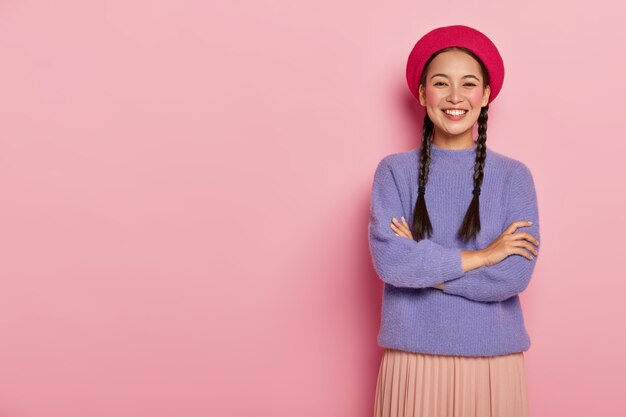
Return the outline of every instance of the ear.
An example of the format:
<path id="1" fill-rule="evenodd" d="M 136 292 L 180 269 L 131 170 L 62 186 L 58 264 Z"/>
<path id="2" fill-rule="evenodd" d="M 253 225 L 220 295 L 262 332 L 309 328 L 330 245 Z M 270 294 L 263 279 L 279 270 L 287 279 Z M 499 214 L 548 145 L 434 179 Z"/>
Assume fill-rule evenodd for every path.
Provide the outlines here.
<path id="1" fill-rule="evenodd" d="M 423 84 L 420 83 L 418 89 L 418 91 L 419 101 L 422 107 L 426 107 L 425 90 Z"/>
<path id="2" fill-rule="evenodd" d="M 490 87 L 488 84 L 484 90 L 481 106 L 482 107 L 486 106 L 489 102 L 490 92 Z"/>

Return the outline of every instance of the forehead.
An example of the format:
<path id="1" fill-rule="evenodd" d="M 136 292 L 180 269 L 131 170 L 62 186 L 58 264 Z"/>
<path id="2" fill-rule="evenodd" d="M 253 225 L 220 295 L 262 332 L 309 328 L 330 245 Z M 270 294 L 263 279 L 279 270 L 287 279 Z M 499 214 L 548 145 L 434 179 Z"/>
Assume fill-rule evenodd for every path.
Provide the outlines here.
<path id="1" fill-rule="evenodd" d="M 447 74 L 451 76 L 472 74 L 481 79 L 481 68 L 479 62 L 467 53 L 456 50 L 439 53 L 431 62 L 428 68 L 428 74 L 441 73 Z"/>

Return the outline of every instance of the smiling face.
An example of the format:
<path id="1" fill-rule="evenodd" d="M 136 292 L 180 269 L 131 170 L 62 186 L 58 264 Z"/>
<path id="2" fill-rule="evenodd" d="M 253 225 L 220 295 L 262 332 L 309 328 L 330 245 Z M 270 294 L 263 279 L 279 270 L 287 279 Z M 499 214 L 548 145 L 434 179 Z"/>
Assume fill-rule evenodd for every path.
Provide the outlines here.
<path id="1" fill-rule="evenodd" d="M 472 129 L 480 114 L 481 108 L 488 104 L 490 91 L 490 87 L 483 88 L 484 80 L 479 62 L 467 53 L 457 50 L 450 50 L 439 54 L 432 60 L 428 68 L 424 84 L 419 84 L 419 100 L 421 105 L 425 107 L 428 115 L 435 127 L 434 131 L 433 142 L 438 145 L 443 142 L 453 142 L 465 147 L 469 147 L 473 145 Z M 462 109 L 454 111 L 450 114 L 450 109 Z"/>

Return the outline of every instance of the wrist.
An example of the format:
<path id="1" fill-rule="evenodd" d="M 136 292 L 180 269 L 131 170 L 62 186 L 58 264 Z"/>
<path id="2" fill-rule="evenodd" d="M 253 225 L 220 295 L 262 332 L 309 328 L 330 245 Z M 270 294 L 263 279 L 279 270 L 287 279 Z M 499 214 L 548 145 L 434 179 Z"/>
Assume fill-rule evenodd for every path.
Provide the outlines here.
<path id="1" fill-rule="evenodd" d="M 486 266 L 486 258 L 487 260 L 486 254 L 484 249 L 480 249 L 482 250 L 476 250 L 474 254 L 476 264 L 480 267 Z"/>
<path id="2" fill-rule="evenodd" d="M 464 272 L 479 268 L 485 265 L 485 261 L 486 259 L 484 250 L 464 250 L 461 252 L 462 260 L 462 267 Z"/>

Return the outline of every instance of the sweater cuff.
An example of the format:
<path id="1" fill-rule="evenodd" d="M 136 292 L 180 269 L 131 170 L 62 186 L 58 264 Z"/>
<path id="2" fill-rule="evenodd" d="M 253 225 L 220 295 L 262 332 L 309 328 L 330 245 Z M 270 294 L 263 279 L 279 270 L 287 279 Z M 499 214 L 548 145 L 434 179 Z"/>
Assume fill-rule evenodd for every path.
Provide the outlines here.
<path id="1" fill-rule="evenodd" d="M 457 279 L 453 279 L 444 283 L 443 292 L 453 295 L 465 296 L 467 289 L 467 283 L 465 280 Z"/>
<path id="2" fill-rule="evenodd" d="M 465 275 L 465 272 L 463 271 L 461 253 L 463 249 L 459 248 L 446 248 L 441 255 L 440 263 L 441 267 L 440 276 L 443 281 L 447 281 L 459 278 Z M 448 283 L 444 284 L 444 288 L 448 285 L 446 284 Z"/>

